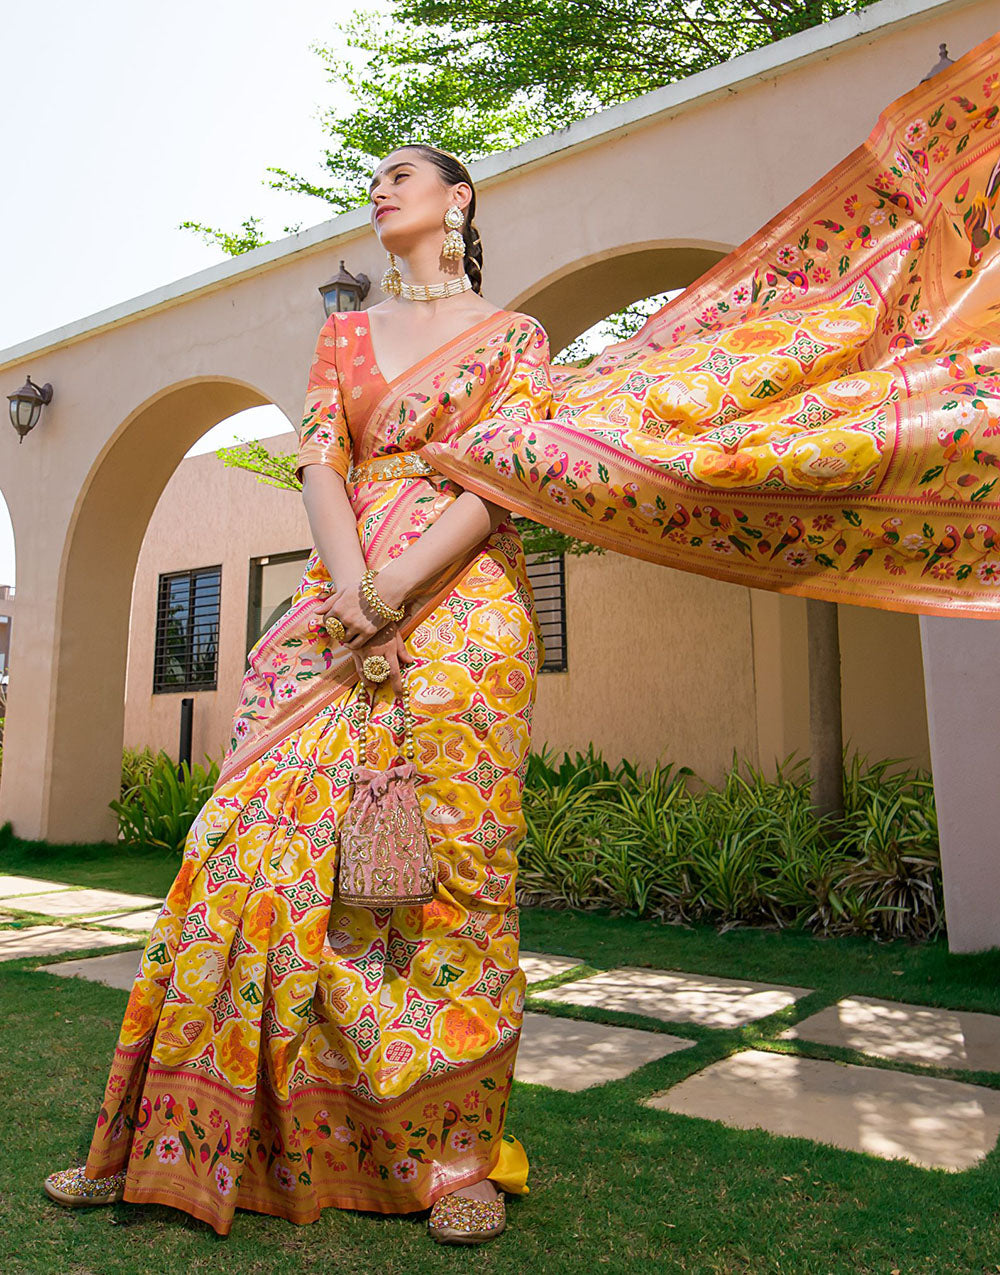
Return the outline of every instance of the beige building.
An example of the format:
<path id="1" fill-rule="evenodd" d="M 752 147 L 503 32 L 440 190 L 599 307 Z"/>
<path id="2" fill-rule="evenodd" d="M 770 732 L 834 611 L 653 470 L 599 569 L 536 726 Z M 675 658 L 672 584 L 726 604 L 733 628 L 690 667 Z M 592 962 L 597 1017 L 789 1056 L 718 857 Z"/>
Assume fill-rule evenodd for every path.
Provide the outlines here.
<path id="1" fill-rule="evenodd" d="M 251 560 L 302 551 L 309 536 L 294 496 L 268 490 L 248 476 L 214 471 L 212 458 L 182 459 L 209 428 L 246 408 L 271 403 L 296 420 L 322 311 L 316 289 L 345 261 L 351 273 L 379 279 L 386 259 L 362 207 L 0 352 L 4 395 L 31 378 L 55 392 L 22 446 L 11 428 L 0 431 L 0 490 L 10 512 L 18 555 L 0 814 L 20 836 L 66 842 L 112 838 L 123 740 L 177 748 L 178 692 L 152 689 L 158 577 L 212 567 L 219 576 L 187 579 L 188 606 L 204 606 L 218 590 L 217 688 L 196 693 L 195 753 L 215 751 L 235 702 L 246 647 Z M 834 166 L 869 134 L 881 110 L 927 75 L 944 40 L 957 58 L 997 31 L 997 0 L 883 0 L 864 10 L 805 31 L 472 165 L 485 259 L 484 290 L 494 304 L 535 315 L 558 351 L 598 320 L 633 300 L 690 283 Z M 806 607 L 799 601 L 609 557 L 569 561 L 566 571 L 566 670 L 542 677 L 535 739 L 563 749 L 595 742 L 609 756 L 670 757 L 715 778 L 734 750 L 763 767 L 806 745 Z M 943 853 L 950 942 L 957 950 L 1000 944 L 1000 837 L 994 811 L 993 724 L 1000 715 L 1000 682 L 976 673 L 996 666 L 1000 627 L 982 621 L 903 616 L 841 606 L 847 737 L 861 749 L 933 762 Z M 199 482 L 219 503 L 190 497 Z"/>
<path id="2" fill-rule="evenodd" d="M 539 681 L 534 737 L 536 745 L 572 751 L 594 744 L 609 760 L 668 761 L 689 765 L 710 782 L 718 780 L 735 753 L 768 769 L 792 751 L 809 754 L 805 602 L 668 570 L 611 553 L 535 564 L 531 570 L 546 642 L 546 663 Z M 125 701 L 125 743 L 177 753 L 182 699 L 193 698 L 192 758 L 222 757 L 250 645 L 288 606 L 312 544 L 308 523 L 299 494 L 274 488 L 242 470 L 226 467 L 214 452 L 183 459 L 168 482 L 150 520 L 138 561 L 131 607 Z M 872 757 L 894 756 L 930 768 L 918 617 L 843 606 L 840 610 L 845 738 Z M 263 441 L 272 452 L 293 451 L 296 437 L 289 432 Z"/>

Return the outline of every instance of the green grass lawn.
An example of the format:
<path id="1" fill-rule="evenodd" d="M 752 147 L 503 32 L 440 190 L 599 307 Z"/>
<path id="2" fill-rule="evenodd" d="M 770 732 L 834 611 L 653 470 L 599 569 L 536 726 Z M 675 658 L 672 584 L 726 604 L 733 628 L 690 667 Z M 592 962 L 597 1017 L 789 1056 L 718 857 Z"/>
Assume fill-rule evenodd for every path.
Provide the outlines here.
<path id="1" fill-rule="evenodd" d="M 50 1203 L 40 1189 L 46 1172 L 83 1160 L 126 1001 L 126 992 L 35 972 L 37 960 L 0 963 L 0 1093 L 8 1170 L 0 1210 L 4 1272 L 38 1275 L 100 1275 L 205 1271 L 267 1275 L 393 1275 L 470 1269 L 514 1275 L 567 1275 L 595 1267 L 617 1272 L 773 1273 L 784 1275 L 965 1274 L 1000 1271 L 1000 1154 L 994 1151 L 972 1171 L 949 1173 L 644 1108 L 636 1101 L 743 1047 L 752 1046 L 860 1062 L 852 1051 L 775 1039 L 785 1027 L 849 992 L 1000 1013 L 1000 951 L 974 956 L 950 956 L 943 942 L 917 947 L 771 931 L 676 927 L 612 916 L 525 908 L 521 913 L 523 948 L 578 956 L 595 969 L 630 964 L 785 982 L 817 989 L 795 1006 L 741 1030 L 718 1030 L 530 1000 L 529 1009 L 612 1022 L 692 1037 L 695 1047 L 648 1064 L 624 1079 L 576 1095 L 515 1083 L 507 1125 L 529 1151 L 531 1194 L 508 1198 L 508 1232 L 476 1251 L 435 1245 L 425 1234 L 425 1214 L 392 1218 L 331 1208 L 311 1227 L 240 1211 L 226 1240 L 186 1214 L 160 1206 L 129 1205 L 70 1211 Z M 0 869 L 162 895 L 174 873 L 156 856 L 119 856 L 107 846 L 74 859 L 80 875 L 70 876 L 70 851 L 0 845 Z M 931 1073 L 1000 1087 L 1000 1075 L 927 1069 Z"/>

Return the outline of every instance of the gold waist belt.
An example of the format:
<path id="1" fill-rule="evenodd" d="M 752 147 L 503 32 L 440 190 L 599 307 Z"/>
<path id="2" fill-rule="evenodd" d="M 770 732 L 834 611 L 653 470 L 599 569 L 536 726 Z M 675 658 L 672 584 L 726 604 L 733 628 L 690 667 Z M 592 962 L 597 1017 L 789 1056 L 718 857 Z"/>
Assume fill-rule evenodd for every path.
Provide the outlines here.
<path id="1" fill-rule="evenodd" d="M 352 464 L 348 477 L 349 481 L 357 483 L 428 475 L 435 472 L 432 466 L 421 458 L 417 452 L 404 452 L 373 457 L 356 465 Z"/>

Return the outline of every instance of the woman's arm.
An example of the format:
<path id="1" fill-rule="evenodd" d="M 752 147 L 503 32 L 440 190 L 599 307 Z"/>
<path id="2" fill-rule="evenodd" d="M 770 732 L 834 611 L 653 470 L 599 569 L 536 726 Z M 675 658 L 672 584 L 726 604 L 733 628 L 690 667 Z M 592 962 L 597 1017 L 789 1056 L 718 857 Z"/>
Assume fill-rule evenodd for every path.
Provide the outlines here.
<path id="1" fill-rule="evenodd" d="M 430 527 L 398 557 L 389 561 L 378 573 L 376 585 L 379 594 L 390 607 L 399 607 L 448 566 L 461 558 L 494 531 L 507 516 L 509 511 L 468 491 L 463 491 Z"/>
<path id="2" fill-rule="evenodd" d="M 320 623 L 331 613 L 343 622 L 348 634 L 344 643 L 352 652 L 359 667 L 364 654 L 385 654 L 393 669 L 393 682 L 398 686 L 398 660 L 406 655 L 395 625 L 387 625 L 371 613 L 361 595 L 359 584 L 365 565 L 355 529 L 354 520 L 342 481 L 335 474 L 332 481 L 324 480 L 308 487 L 315 492 L 316 522 L 310 510 L 310 523 L 317 549 L 338 585 L 334 594 L 316 605 L 315 612 Z M 378 573 L 376 589 L 385 602 L 395 609 L 420 591 L 421 587 L 481 542 L 504 521 L 508 511 L 469 492 L 463 492 L 398 558 L 390 560 Z M 335 484 L 339 487 L 350 522 L 350 537 L 341 529 L 340 512 L 323 508 L 323 502 L 329 500 Z M 303 471 L 304 495 L 307 489 L 305 475 L 320 466 L 309 466 Z"/>
<path id="3" fill-rule="evenodd" d="M 338 591 L 356 589 L 366 568 L 365 560 L 357 530 L 356 518 L 346 492 L 344 480 L 336 470 L 325 464 L 311 462 L 302 468 L 303 499 L 314 544 Z"/>

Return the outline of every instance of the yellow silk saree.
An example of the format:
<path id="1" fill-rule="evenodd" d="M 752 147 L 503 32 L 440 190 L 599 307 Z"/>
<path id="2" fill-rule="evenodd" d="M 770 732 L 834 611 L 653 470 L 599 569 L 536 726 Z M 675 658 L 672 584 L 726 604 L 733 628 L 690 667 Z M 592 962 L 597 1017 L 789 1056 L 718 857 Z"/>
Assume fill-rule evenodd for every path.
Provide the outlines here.
<path id="1" fill-rule="evenodd" d="M 451 439 L 431 442 L 425 454 L 437 469 L 487 498 L 588 541 L 640 558 L 755 587 L 895 610 L 996 618 L 1000 608 L 1000 33 L 886 108 L 868 139 L 840 165 L 645 323 L 636 336 L 606 348 L 584 368 L 552 367 L 552 418 L 525 422 L 488 421 Z"/>
<path id="2" fill-rule="evenodd" d="M 364 313 L 335 314 L 321 331 L 303 413 L 299 462 L 329 464 L 346 477 L 367 559 L 375 568 L 404 549 L 465 487 L 577 536 L 636 556 L 754 586 L 887 608 L 976 616 L 1000 615 L 1000 269 L 999 35 L 886 109 L 865 145 L 624 342 L 580 368 L 550 368 L 544 331 L 526 315 L 500 311 L 390 382 L 380 377 Z M 290 608 L 253 648 L 218 786 L 190 829 L 181 869 L 141 957 L 86 1166 L 91 1177 L 127 1169 L 125 1199 L 175 1204 L 227 1234 L 238 1206 L 308 1223 L 327 1205 L 405 1213 L 486 1175 L 510 1191 L 526 1190 L 527 1157 L 504 1123 L 524 1005 L 515 891 L 523 780 L 537 665 L 531 594 L 518 537 L 508 524 L 417 599 L 406 623 L 422 800 L 439 865 L 434 903 L 382 912 L 331 903 L 337 828 L 349 798 L 360 721 L 351 659 L 306 621 L 331 580 L 314 552 Z M 386 696 L 372 718 L 377 764 L 389 764 L 402 743 L 402 715 Z"/>
<path id="3" fill-rule="evenodd" d="M 518 965 L 517 846 L 524 832 L 521 804 L 538 658 L 531 591 L 518 535 L 507 523 L 419 598 L 402 629 L 414 661 L 408 674 L 421 802 L 437 862 L 437 891 L 431 904 L 381 909 L 332 903 L 338 825 L 348 804 L 362 718 L 350 654 L 307 624 L 309 610 L 332 583 L 314 550 L 291 606 L 253 648 L 218 785 L 189 832 L 181 868 L 150 936 L 131 993 L 86 1166 L 91 1178 L 127 1169 L 125 1199 L 173 1204 L 227 1234 L 237 1206 L 309 1223 L 328 1205 L 401 1213 L 428 1207 L 438 1196 L 487 1176 L 509 1192 L 527 1191 L 525 1150 L 504 1124 L 522 1018 L 525 978 Z M 528 316 L 504 311 L 489 316 L 388 384 L 378 370 L 364 312 L 334 314 L 320 331 L 303 414 L 298 463 L 328 464 L 345 476 L 367 561 L 375 568 L 400 552 L 455 499 L 459 489 L 414 457 L 431 438 L 446 439 L 484 417 L 529 420 L 549 410 L 548 349 L 544 332 Z M 382 688 L 369 730 L 369 764 L 388 767 L 403 747 L 403 705 Z"/>

